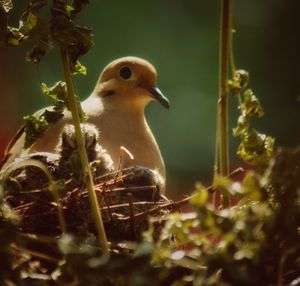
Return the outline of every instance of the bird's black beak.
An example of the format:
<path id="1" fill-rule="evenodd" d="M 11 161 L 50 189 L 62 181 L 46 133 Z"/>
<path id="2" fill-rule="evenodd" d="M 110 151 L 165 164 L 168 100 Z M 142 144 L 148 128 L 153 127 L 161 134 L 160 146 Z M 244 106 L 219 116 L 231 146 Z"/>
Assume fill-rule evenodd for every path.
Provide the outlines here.
<path id="1" fill-rule="evenodd" d="M 162 106 L 168 109 L 170 108 L 170 104 L 169 101 L 163 94 L 160 90 L 159 88 L 155 87 L 150 87 L 152 88 L 148 88 L 148 90 L 152 96 L 153 98 L 154 99 L 159 102 Z"/>

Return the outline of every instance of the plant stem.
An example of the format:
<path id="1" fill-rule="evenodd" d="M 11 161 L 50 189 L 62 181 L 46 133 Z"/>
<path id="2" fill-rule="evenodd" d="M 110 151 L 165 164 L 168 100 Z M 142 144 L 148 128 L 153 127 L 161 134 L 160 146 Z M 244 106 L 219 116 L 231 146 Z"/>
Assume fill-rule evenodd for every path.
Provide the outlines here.
<path id="1" fill-rule="evenodd" d="M 229 7 L 229 32 L 228 30 L 229 36 L 228 34 L 229 42 L 229 60 L 232 76 L 233 77 L 235 73 L 236 69 L 235 61 L 234 56 L 234 50 L 233 39 L 233 35 L 235 31 L 233 27 L 233 15 L 232 0 L 230 0 Z"/>
<path id="2" fill-rule="evenodd" d="M 75 130 L 75 135 L 78 147 L 78 150 L 82 166 L 83 173 L 85 180 L 90 202 L 91 206 L 92 213 L 94 217 L 96 228 L 98 233 L 100 246 L 102 247 L 103 254 L 109 254 L 109 250 L 105 231 L 96 192 L 95 191 L 93 179 L 87 155 L 85 147 L 85 142 L 81 130 L 80 123 L 80 118 L 79 113 L 78 106 L 76 102 L 74 86 L 72 76 L 70 70 L 69 56 L 66 50 L 61 49 L 60 53 L 63 66 L 64 75 L 66 83 L 67 89 L 68 102 L 71 110 L 73 122 Z"/>
<path id="3" fill-rule="evenodd" d="M 230 25 L 230 16 L 231 0 L 221 0 L 221 13 L 220 36 L 220 45 L 219 82 L 218 118 L 219 131 L 218 138 L 219 148 L 219 152 L 220 174 L 223 176 L 227 176 L 229 172 L 229 166 L 228 143 L 228 99 L 227 84 L 227 80 L 229 49 Z M 230 199 L 228 195 L 222 193 L 221 199 L 222 207 L 226 207 L 230 206 Z"/>

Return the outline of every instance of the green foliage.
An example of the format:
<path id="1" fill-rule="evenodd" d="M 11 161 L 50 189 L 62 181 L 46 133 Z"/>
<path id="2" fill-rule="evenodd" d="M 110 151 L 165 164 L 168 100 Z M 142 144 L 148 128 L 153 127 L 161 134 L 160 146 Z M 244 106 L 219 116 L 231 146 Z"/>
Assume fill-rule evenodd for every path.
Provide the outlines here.
<path id="1" fill-rule="evenodd" d="M 44 116 L 40 117 L 33 115 L 28 115 L 23 117 L 25 126 L 25 134 L 26 134 L 24 147 L 25 149 L 31 146 L 36 140 L 42 136 L 47 129 L 48 129 L 49 125 Z"/>
<path id="2" fill-rule="evenodd" d="M 50 97 L 54 104 L 52 108 L 43 110 L 41 114 L 32 115 L 28 115 L 24 117 L 25 127 L 25 141 L 24 148 L 28 148 L 39 138 L 54 124 L 61 118 L 63 117 L 63 113 L 65 108 L 65 104 L 67 104 L 66 99 L 66 87 L 64 82 L 57 82 L 54 86 L 50 88 L 43 84 L 42 85 L 42 90 L 44 94 Z"/>
<path id="3" fill-rule="evenodd" d="M 64 283 L 77 282 L 77 285 L 135 285 L 157 285 L 158 281 L 157 270 L 150 264 L 152 251 L 153 250 L 151 245 L 147 243 L 143 243 L 138 246 L 132 254 L 126 253 L 112 254 L 110 258 L 101 256 L 99 254 L 99 249 L 95 246 L 84 243 L 76 243 L 73 237 L 66 235 L 60 239 L 59 244 L 61 250 L 65 257 L 60 263 L 60 267 L 55 272 L 57 282 L 59 285 Z M 92 238 L 88 239 L 91 241 L 96 240 Z"/>
<path id="4" fill-rule="evenodd" d="M 78 60 L 80 56 L 85 54 L 93 47 L 93 43 L 91 39 L 92 35 L 92 30 L 89 28 L 76 25 L 74 23 L 71 19 L 73 19 L 81 10 L 83 5 L 88 3 L 88 1 L 74 1 L 72 5 L 67 7 L 65 5 L 65 1 L 57 0 L 53 2 L 53 6 L 51 10 L 52 14 L 51 23 L 51 35 L 53 39 L 58 45 L 62 49 L 67 50 L 71 60 L 70 62 L 71 64 L 70 68 L 73 73 L 77 73 L 86 74 L 86 70 L 84 66 L 82 66 Z M 66 12 L 66 8 L 69 12 L 69 16 Z"/>
<path id="5" fill-rule="evenodd" d="M 52 1 L 52 7 L 47 0 L 30 0 L 27 7 L 21 14 L 18 27 L 8 26 L 8 14 L 12 7 L 12 2 L 4 0 L 0 2 L 0 12 L 1 16 L 0 27 L 0 45 L 19 46 L 25 42 L 30 41 L 33 45 L 32 49 L 27 53 L 27 60 L 34 63 L 38 63 L 43 55 L 46 55 L 51 49 L 55 42 L 60 49 L 66 50 L 70 59 L 70 69 L 73 74 L 79 73 L 85 75 L 87 69 L 77 60 L 80 56 L 88 52 L 93 46 L 91 29 L 89 28 L 76 25 L 73 21 L 85 5 L 90 3 L 86 0 L 74 0 L 71 5 L 67 5 L 66 1 L 58 0 Z M 26 137 L 24 148 L 30 147 L 37 139 L 41 137 L 48 128 L 62 117 L 65 106 L 70 110 L 66 94 L 66 86 L 64 82 L 59 82 L 49 89 L 45 84 L 42 84 L 42 91 L 51 98 L 54 104 L 51 110 L 49 109 L 44 110 L 42 114 L 24 116 Z M 82 111 L 78 97 L 76 97 L 77 104 L 81 121 L 87 120 L 86 114 Z M 51 18 L 48 20 L 41 15 L 41 11 L 47 9 L 51 12 Z"/>
<path id="6" fill-rule="evenodd" d="M 79 26 L 74 24 L 73 20 L 86 4 L 90 2 L 86 0 L 76 0 L 70 5 L 66 6 L 67 1 L 59 0 L 52 0 L 52 8 L 47 0 L 31 0 L 25 10 L 20 17 L 19 27 L 7 26 L 7 13 L 12 9 L 12 2 L 2 0 L 0 4 L 1 21 L 0 26 L 2 39 L 0 39 L 2 43 L 11 46 L 18 46 L 27 41 L 33 42 L 33 48 L 27 53 L 27 60 L 36 63 L 40 61 L 41 56 L 46 55 L 52 48 L 54 42 L 61 48 L 67 50 L 70 57 L 70 68 L 73 73 L 77 73 L 86 74 L 86 68 L 79 63 L 78 59 L 81 55 L 85 54 L 93 47 L 92 36 L 92 30 L 87 27 Z M 51 19 L 49 21 L 41 16 L 41 9 L 47 9 L 51 10 Z"/>
<path id="7" fill-rule="evenodd" d="M 69 234 L 62 235 L 58 240 L 50 237 L 30 237 L 20 231 L 14 214 L 1 198 L 0 227 L 1 236 L 0 251 L 1 264 L 0 269 L 1 285 L 9 285 L 13 282 L 17 285 L 51 285 L 116 285 L 219 285 L 295 285 L 300 276 L 299 267 L 300 248 L 299 244 L 300 200 L 300 148 L 293 150 L 280 150 L 276 156 L 270 160 L 263 174 L 252 171 L 247 173 L 242 183 L 236 182 L 228 178 L 217 177 L 213 187 L 239 201 L 236 206 L 224 209 L 215 208 L 209 201 L 209 190 L 199 183 L 190 201 L 194 211 L 187 213 L 175 213 L 160 217 L 152 218 L 149 230 L 145 233 L 142 241 L 138 243 L 130 243 L 123 241 L 111 242 L 111 256 L 102 256 L 94 235 L 88 233 L 83 237 L 75 237 Z M 154 224 L 164 221 L 164 226 L 158 232 Z M 45 265 L 45 256 L 50 262 L 51 267 Z M 38 252 L 31 247 L 38 243 Z"/>
<path id="8" fill-rule="evenodd" d="M 289 151 L 281 151 L 276 158 L 271 160 L 267 169 L 262 175 L 252 172 L 248 173 L 243 183 L 239 184 L 228 179 L 219 179 L 218 185 L 223 187 L 223 192 L 227 191 L 232 197 L 232 189 L 239 189 L 233 197 L 241 201 L 234 207 L 220 210 L 209 203 L 206 188 L 199 188 L 191 201 L 196 213 L 188 214 L 172 214 L 168 216 L 165 227 L 160 234 L 158 241 L 154 242 L 155 248 L 153 254 L 153 263 L 161 265 L 170 270 L 178 263 L 191 271 L 187 276 L 182 276 L 176 285 L 276 285 L 287 285 L 290 281 L 299 276 L 299 259 L 300 251 L 299 240 L 300 212 L 299 203 L 300 195 L 299 191 L 300 183 L 300 149 Z M 172 235 L 175 236 L 175 242 L 170 245 Z M 152 237 L 148 232 L 147 238 Z M 173 257 L 177 258 L 175 263 Z"/>
<path id="9" fill-rule="evenodd" d="M 256 166 L 266 166 L 266 165 L 273 154 L 275 139 L 264 134 L 260 134 L 254 129 L 250 127 L 251 118 L 258 118 L 263 116 L 264 112 L 258 99 L 251 89 L 246 89 L 249 83 L 249 72 L 242 70 L 236 70 L 233 76 L 233 79 L 228 81 L 228 87 L 233 96 L 237 98 L 239 103 L 238 109 L 241 112 L 237 122 L 237 126 L 233 129 L 233 135 L 241 138 L 241 142 L 236 153 L 246 162 Z"/>
<path id="10" fill-rule="evenodd" d="M 273 154 L 274 144 L 274 138 L 259 133 L 254 129 L 248 131 L 248 130 L 244 132 L 241 136 L 242 141 L 237 150 L 237 154 L 248 163 L 258 166 L 265 166 L 270 158 L 271 158 Z"/>

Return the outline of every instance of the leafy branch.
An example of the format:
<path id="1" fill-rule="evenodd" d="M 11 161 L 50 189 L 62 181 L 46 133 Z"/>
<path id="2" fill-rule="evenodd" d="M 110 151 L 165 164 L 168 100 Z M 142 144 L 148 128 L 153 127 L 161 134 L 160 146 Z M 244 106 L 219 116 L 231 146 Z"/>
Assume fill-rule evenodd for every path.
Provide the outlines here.
<path id="1" fill-rule="evenodd" d="M 51 17 L 49 21 L 42 18 L 40 11 L 49 6 L 48 0 L 33 0 L 29 1 L 27 8 L 21 15 L 18 27 L 7 26 L 7 13 L 12 7 L 12 2 L 8 0 L 0 2 L 0 11 L 4 19 L 0 24 L 0 29 L 5 33 L 0 44 L 11 46 L 18 46 L 27 41 L 33 42 L 33 48 L 27 53 L 26 60 L 37 64 L 40 61 L 42 56 L 46 55 L 53 47 L 55 43 L 60 51 L 65 82 L 58 82 L 52 88 L 48 88 L 45 84 L 42 84 L 42 89 L 44 93 L 51 97 L 54 102 L 54 106 L 51 110 L 47 109 L 40 114 L 28 116 L 24 117 L 26 138 L 24 148 L 30 147 L 37 139 L 41 137 L 48 128 L 62 117 L 65 107 L 71 111 L 75 132 L 79 155 L 81 161 L 83 173 L 89 194 L 92 211 L 95 221 L 100 243 L 103 253 L 108 254 L 108 247 L 100 210 L 95 192 L 92 174 L 88 160 L 85 147 L 85 143 L 81 132 L 80 123 L 87 118 L 82 109 L 78 98 L 75 93 L 74 85 L 72 75 L 77 74 L 86 74 L 86 68 L 80 64 L 79 57 L 87 53 L 93 47 L 91 29 L 86 27 L 75 25 L 74 19 L 89 2 L 88 0 L 75 0 L 69 5 L 67 0 L 53 0 L 51 8 Z"/>
<path id="2" fill-rule="evenodd" d="M 232 0 L 221 0 L 221 17 L 220 40 L 220 65 L 219 69 L 220 73 L 219 96 L 217 112 L 217 140 L 215 171 L 214 180 L 215 182 L 219 172 L 221 176 L 227 176 L 229 171 L 228 146 L 228 95 L 231 94 L 238 100 L 238 107 L 240 114 L 237 122 L 237 126 L 233 129 L 233 136 L 240 137 L 241 142 L 238 148 L 237 153 L 244 161 L 255 166 L 264 167 L 268 164 L 269 159 L 273 156 L 274 150 L 274 138 L 258 132 L 253 128 L 249 128 L 252 118 L 258 118 L 263 117 L 264 113 L 259 101 L 251 89 L 247 88 L 249 83 L 249 73 L 244 70 L 237 70 L 235 65 L 233 45 L 232 6 Z M 230 206 L 230 195 L 221 194 L 221 199 L 222 207 L 226 207 Z M 231 79 L 228 79 L 229 66 L 231 69 Z"/>

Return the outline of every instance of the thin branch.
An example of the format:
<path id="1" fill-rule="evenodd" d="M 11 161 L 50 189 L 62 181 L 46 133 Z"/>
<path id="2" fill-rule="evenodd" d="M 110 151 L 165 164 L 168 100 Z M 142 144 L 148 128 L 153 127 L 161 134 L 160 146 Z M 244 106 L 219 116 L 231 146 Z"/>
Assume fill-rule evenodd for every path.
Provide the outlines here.
<path id="1" fill-rule="evenodd" d="M 75 130 L 75 135 L 78 147 L 78 150 L 81 162 L 84 175 L 89 197 L 91 208 L 99 238 L 99 242 L 101 247 L 104 254 L 109 254 L 109 250 L 105 231 L 102 218 L 100 209 L 95 190 L 92 174 L 89 163 L 85 147 L 85 142 L 81 130 L 80 123 L 80 119 L 78 107 L 75 98 L 75 93 L 73 81 L 70 70 L 69 56 L 66 50 L 61 49 L 61 58 L 63 66 L 64 75 L 66 83 L 67 89 L 68 102 L 69 102 L 72 115 L 73 122 Z"/>
<path id="2" fill-rule="evenodd" d="M 231 0 L 221 0 L 221 15 L 220 38 L 220 62 L 219 73 L 220 71 L 219 79 L 220 83 L 219 84 L 218 116 L 219 134 L 218 133 L 219 152 L 220 174 L 223 176 L 227 176 L 229 172 L 229 166 L 228 143 L 228 101 L 227 80 L 228 64 L 229 50 L 230 16 Z M 222 207 L 227 208 L 230 204 L 230 200 L 229 196 L 223 194 L 221 198 L 222 203 Z"/>

